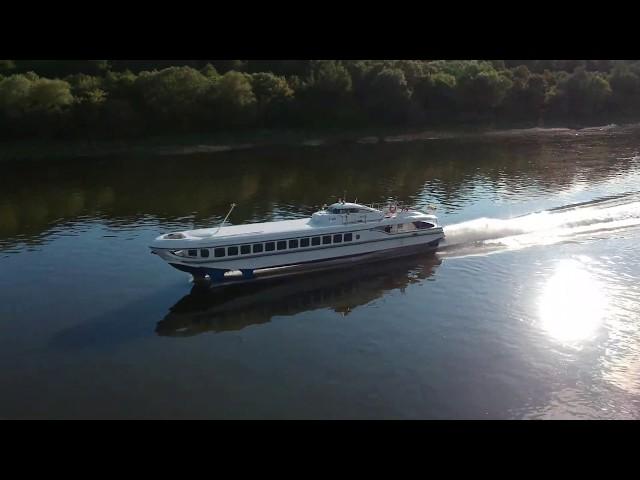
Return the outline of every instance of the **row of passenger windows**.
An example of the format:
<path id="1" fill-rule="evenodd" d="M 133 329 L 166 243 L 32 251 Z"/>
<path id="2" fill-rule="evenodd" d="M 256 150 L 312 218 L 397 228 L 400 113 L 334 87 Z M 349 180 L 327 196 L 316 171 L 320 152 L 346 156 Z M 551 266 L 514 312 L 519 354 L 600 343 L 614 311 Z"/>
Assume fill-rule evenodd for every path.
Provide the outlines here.
<path id="1" fill-rule="evenodd" d="M 221 257 L 230 256 L 244 255 L 253 253 L 254 254 L 279 250 L 303 248 L 313 246 L 326 245 L 336 243 L 349 242 L 353 240 L 353 233 L 346 233 L 344 234 L 338 234 L 321 236 L 277 241 L 273 242 L 257 243 L 251 245 L 247 245 L 224 247 L 220 247 L 213 249 L 213 256 L 217 258 Z M 210 256 L 210 249 L 204 248 L 200 250 L 200 256 L 206 258 Z M 198 249 L 188 249 L 188 256 L 194 257 L 198 256 Z M 359 235 L 356 235 L 356 239 L 359 239 Z"/>

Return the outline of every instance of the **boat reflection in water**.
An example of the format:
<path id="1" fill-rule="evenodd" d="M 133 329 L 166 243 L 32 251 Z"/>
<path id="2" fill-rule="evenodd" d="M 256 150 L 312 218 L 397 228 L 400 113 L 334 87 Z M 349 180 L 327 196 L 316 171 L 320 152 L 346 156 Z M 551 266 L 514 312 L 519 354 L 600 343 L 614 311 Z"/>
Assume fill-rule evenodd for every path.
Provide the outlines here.
<path id="1" fill-rule="evenodd" d="M 434 253 L 424 254 L 364 264 L 345 269 L 309 273 L 293 278 L 283 278 L 238 285 L 230 284 L 223 287 L 208 287 L 194 286 L 191 292 L 174 305 L 164 319 L 157 324 L 156 333 L 162 336 L 191 336 L 207 332 L 219 332 L 239 330 L 251 325 L 267 323 L 275 316 L 289 316 L 316 309 L 330 308 L 345 316 L 358 307 L 369 303 L 390 291 L 404 288 L 432 276 L 441 261 Z"/>

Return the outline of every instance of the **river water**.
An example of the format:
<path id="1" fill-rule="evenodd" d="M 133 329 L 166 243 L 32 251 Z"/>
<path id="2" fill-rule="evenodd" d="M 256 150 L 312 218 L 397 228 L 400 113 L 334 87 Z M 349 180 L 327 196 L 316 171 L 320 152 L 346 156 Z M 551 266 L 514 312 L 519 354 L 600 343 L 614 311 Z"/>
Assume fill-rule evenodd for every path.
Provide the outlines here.
<path id="1" fill-rule="evenodd" d="M 0 418 L 262 418 L 455 419 L 640 418 L 640 126 L 611 126 L 581 130 L 541 129 L 441 138 L 398 136 L 384 142 L 268 147 L 209 153 L 137 155 L 2 163 L 0 190 Z M 235 201 L 231 224 L 304 217 L 345 194 L 348 200 L 371 203 L 393 198 L 421 208 L 435 204 L 447 238 L 435 255 L 420 255 L 261 284 L 231 286 L 207 291 L 193 288 L 189 277 L 149 254 L 148 243 L 163 232 L 217 225 Z"/>

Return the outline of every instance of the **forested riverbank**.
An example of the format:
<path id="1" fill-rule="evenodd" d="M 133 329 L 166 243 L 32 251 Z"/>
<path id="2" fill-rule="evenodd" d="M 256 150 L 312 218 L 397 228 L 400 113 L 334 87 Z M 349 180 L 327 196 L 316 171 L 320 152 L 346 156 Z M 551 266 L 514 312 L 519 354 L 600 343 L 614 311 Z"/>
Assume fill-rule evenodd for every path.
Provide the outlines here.
<path id="1" fill-rule="evenodd" d="M 640 106 L 640 61 L 535 61 L 531 60 L 463 61 L 356 60 L 284 61 L 250 60 L 146 61 L 48 61 L 0 60 L 0 140 L 18 153 L 53 145 L 79 146 L 119 145 L 123 148 L 141 144 L 202 144 L 220 147 L 261 143 L 311 142 L 318 137 L 360 137 L 362 132 L 410 129 L 432 129 L 594 125 L 635 119 Z"/>

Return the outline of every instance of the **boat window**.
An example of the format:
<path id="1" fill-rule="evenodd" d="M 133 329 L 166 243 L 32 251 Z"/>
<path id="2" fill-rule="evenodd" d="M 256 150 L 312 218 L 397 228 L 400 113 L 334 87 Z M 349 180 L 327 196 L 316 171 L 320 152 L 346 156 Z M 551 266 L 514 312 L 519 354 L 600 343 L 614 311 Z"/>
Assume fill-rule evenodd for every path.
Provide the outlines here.
<path id="1" fill-rule="evenodd" d="M 320 245 L 320 237 L 313 237 L 311 240 L 311 244 L 314 246 Z"/>
<path id="2" fill-rule="evenodd" d="M 193 256 L 193 257 L 197 256 L 197 250 L 193 249 L 189 249 L 191 250 L 188 250 L 188 254 L 189 256 Z"/>
<path id="3" fill-rule="evenodd" d="M 238 255 L 238 247 L 236 246 L 231 246 L 233 247 L 228 247 L 227 251 L 227 255 L 231 256 L 235 256 Z"/>
<path id="4" fill-rule="evenodd" d="M 265 243 L 265 251 L 271 251 L 275 250 L 275 242 L 269 242 Z"/>
<path id="5" fill-rule="evenodd" d="M 223 248 L 216 248 L 214 251 L 214 256 L 217 257 L 224 257 L 226 253 L 225 250 L 225 248 L 221 247 Z"/>
<path id="6" fill-rule="evenodd" d="M 209 249 L 201 249 L 200 252 L 201 257 L 208 258 L 210 254 Z"/>
<path id="7" fill-rule="evenodd" d="M 347 212 L 352 213 L 359 213 L 360 210 L 357 208 L 351 208 L 347 210 L 349 211 Z"/>
<path id="8" fill-rule="evenodd" d="M 352 241 L 352 233 L 348 233 L 344 234 L 344 240 L 345 242 Z"/>
<path id="9" fill-rule="evenodd" d="M 259 253 L 263 251 L 263 244 L 259 243 L 261 244 L 254 244 L 253 247 L 253 253 Z"/>
<path id="10" fill-rule="evenodd" d="M 384 229 L 384 230 L 386 233 L 390 233 L 391 231 L 391 226 L 386 226 Z"/>
<path id="11" fill-rule="evenodd" d="M 240 248 L 240 253 L 243 254 L 249 254 L 251 250 L 251 246 L 249 245 L 242 245 Z"/>
<path id="12" fill-rule="evenodd" d="M 277 250 L 283 250 L 287 248 L 287 242 L 285 241 L 278 241 L 277 244 Z"/>
<path id="13" fill-rule="evenodd" d="M 310 239 L 308 238 L 303 238 L 301 239 L 300 240 L 300 247 L 308 247 L 310 243 Z"/>
<path id="14" fill-rule="evenodd" d="M 289 240 L 289 248 L 298 248 L 298 240 L 296 239 L 291 239 L 293 240 Z"/>
<path id="15" fill-rule="evenodd" d="M 334 235 L 333 236 L 333 242 L 336 243 L 341 243 L 342 241 L 342 234 L 336 234 Z"/>
<path id="16" fill-rule="evenodd" d="M 358 234 L 356 234 L 356 240 L 359 240 L 360 239 L 360 235 Z"/>
<path id="17" fill-rule="evenodd" d="M 417 229 L 423 229 L 432 228 L 434 225 L 430 223 L 422 221 L 415 221 L 417 222 L 413 222 L 413 223 Z"/>
<path id="18" fill-rule="evenodd" d="M 323 245 L 330 244 L 331 242 L 331 235 L 327 235 L 322 237 L 322 241 Z"/>

